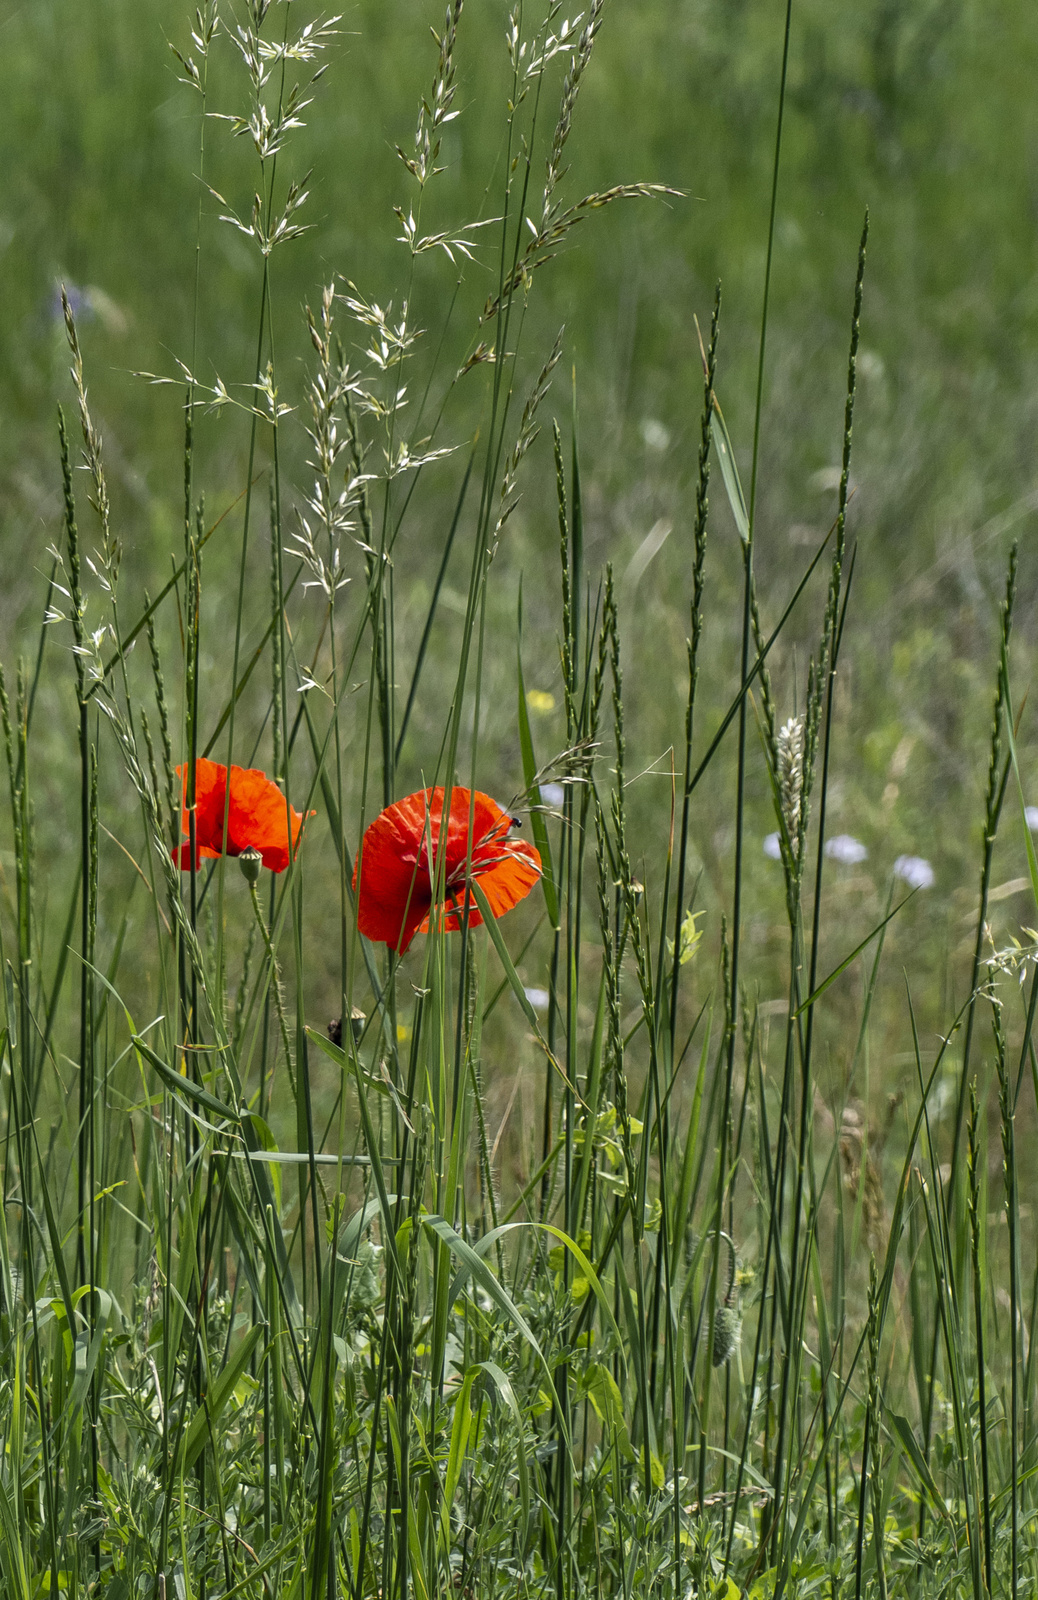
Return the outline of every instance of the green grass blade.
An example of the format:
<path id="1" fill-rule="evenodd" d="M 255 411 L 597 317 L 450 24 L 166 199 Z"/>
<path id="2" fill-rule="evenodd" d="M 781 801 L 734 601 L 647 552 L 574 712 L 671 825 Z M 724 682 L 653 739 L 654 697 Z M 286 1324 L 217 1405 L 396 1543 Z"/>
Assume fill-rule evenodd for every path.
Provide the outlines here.
<path id="1" fill-rule="evenodd" d="M 256 1324 L 248 1331 L 231 1359 L 221 1371 L 204 1398 L 202 1407 L 195 1415 L 184 1436 L 183 1451 L 183 1468 L 186 1473 L 194 1467 L 213 1426 L 219 1419 L 262 1339 L 265 1331 L 262 1324 Z"/>
<path id="2" fill-rule="evenodd" d="M 716 396 L 712 396 L 712 430 L 714 443 L 729 504 L 742 542 L 748 544 L 750 537 L 750 518 L 737 467 L 733 448 L 725 420 Z"/>
<path id="3" fill-rule="evenodd" d="M 890 1411 L 889 1418 L 897 1437 L 933 1507 L 951 1528 L 952 1521 L 932 1472 L 919 1444 L 908 1417 Z"/>
<path id="4" fill-rule="evenodd" d="M 524 1544 L 530 1527 L 530 1479 L 522 1416 L 517 1398 L 511 1380 L 498 1364 L 491 1360 L 485 1360 L 478 1365 L 490 1378 L 511 1415 L 517 1434 L 516 1466 L 519 1483 L 523 1538 L 520 1545 Z"/>
<path id="5" fill-rule="evenodd" d="M 1037 908 L 1038 906 L 1038 858 L 1036 854 L 1031 831 L 1027 821 L 1025 793 L 1020 772 L 1016 747 L 1014 721 L 1008 679 L 1003 662 L 1003 675 L 1006 710 L 1005 719 L 1005 729 L 1018 796 L 1023 827 L 1029 879 Z"/>
<path id="6" fill-rule="evenodd" d="M 472 897 L 482 916 L 512 991 L 539 1041 L 543 1044 L 537 1015 L 511 960 L 497 921 L 478 882 L 474 878 L 470 885 Z"/>
<path id="7" fill-rule="evenodd" d="M 233 1124 L 239 1124 L 241 1120 L 240 1114 L 231 1107 L 185 1075 L 177 1072 L 160 1058 L 154 1050 L 138 1034 L 132 1034 L 132 1042 L 139 1053 L 148 1061 L 170 1092 L 180 1099 L 188 1099 L 208 1110 L 213 1114 Z"/>
<path id="8" fill-rule="evenodd" d="M 552 854 L 544 816 L 539 807 L 540 795 L 534 792 L 536 776 L 538 769 L 534 753 L 522 665 L 521 630 L 521 613 L 520 609 L 517 649 L 517 684 L 519 736 L 524 778 L 531 809 L 530 813 L 534 843 L 540 855 L 542 864 L 541 883 L 549 920 L 553 929 L 557 931 L 560 926 L 559 900 Z"/>
<path id="9" fill-rule="evenodd" d="M 873 929 L 866 937 L 815 989 L 792 1014 L 791 1020 L 795 1020 L 808 1010 L 858 957 L 901 909 L 918 891 L 914 890 L 890 912 Z"/>

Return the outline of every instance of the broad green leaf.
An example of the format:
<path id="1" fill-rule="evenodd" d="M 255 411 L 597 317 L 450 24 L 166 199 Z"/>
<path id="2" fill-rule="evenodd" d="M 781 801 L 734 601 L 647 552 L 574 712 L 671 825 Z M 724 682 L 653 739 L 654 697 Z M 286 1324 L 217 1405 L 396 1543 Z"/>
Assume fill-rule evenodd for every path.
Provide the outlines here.
<path id="1" fill-rule="evenodd" d="M 75 1341 L 75 1378 L 69 1396 L 68 1404 L 70 1412 L 75 1413 L 82 1405 L 95 1372 L 113 1307 L 112 1297 L 105 1291 L 97 1289 L 97 1314 L 92 1336 L 85 1329 L 77 1335 Z"/>
<path id="2" fill-rule="evenodd" d="M 471 1391 L 476 1378 L 479 1374 L 479 1368 L 475 1366 L 468 1370 L 455 1400 L 450 1446 L 441 1504 L 441 1531 L 444 1543 L 445 1553 L 449 1553 L 450 1541 L 450 1513 L 468 1446 L 472 1422 Z"/>
<path id="3" fill-rule="evenodd" d="M 637 1459 L 631 1446 L 626 1421 L 623 1414 L 622 1399 L 619 1388 L 610 1371 L 601 1362 L 590 1362 L 582 1378 L 582 1385 L 599 1419 L 607 1430 L 611 1442 L 615 1441 L 627 1462 L 633 1462 Z"/>
<path id="4" fill-rule="evenodd" d="M 931 1500 L 932 1504 L 942 1517 L 948 1519 L 948 1513 L 942 1496 L 917 1440 L 909 1420 L 901 1414 L 889 1413 L 890 1422 L 914 1469 Z"/>
<path id="5" fill-rule="evenodd" d="M 503 1370 L 493 1361 L 487 1360 L 479 1364 L 494 1384 L 502 1400 L 511 1414 L 517 1431 L 517 1457 L 516 1462 L 519 1484 L 524 1539 L 530 1530 L 530 1490 L 528 1465 L 525 1447 L 522 1417 L 516 1396 L 510 1380 Z"/>
<path id="6" fill-rule="evenodd" d="M 476 1280 L 529 1345 L 548 1380 L 550 1390 L 554 1387 L 551 1372 L 538 1340 L 524 1317 L 505 1289 L 474 1249 L 441 1217 L 424 1217 L 423 1222 L 426 1229 L 442 1241 Z M 566 1434 L 567 1449 L 570 1440 Z"/>
<path id="7" fill-rule="evenodd" d="M 183 1452 L 184 1471 L 189 1473 L 202 1451 L 208 1437 L 210 1424 L 215 1424 L 227 1403 L 232 1397 L 239 1381 L 264 1333 L 263 1326 L 257 1324 L 250 1329 L 226 1366 L 221 1370 L 188 1428 L 184 1441 Z"/>
<path id="8" fill-rule="evenodd" d="M 563 1247 L 569 1251 L 595 1296 L 608 1328 L 612 1334 L 622 1355 L 624 1347 L 611 1305 L 598 1275 L 585 1253 L 573 1239 L 554 1224 L 531 1221 L 505 1223 L 485 1234 L 475 1246 L 466 1246 L 467 1253 L 479 1260 L 506 1234 L 517 1229 L 528 1228 L 547 1233 L 558 1240 Z M 462 1264 L 450 1286 L 449 1301 L 452 1306 L 463 1288 L 470 1270 L 467 1256 L 462 1258 Z"/>
<path id="9" fill-rule="evenodd" d="M 172 1093 L 183 1096 L 204 1107 L 224 1120 L 239 1123 L 239 1115 L 234 1109 L 186 1076 L 177 1072 L 160 1058 L 152 1048 L 139 1036 L 134 1033 L 132 1037 L 134 1046 L 149 1062 Z"/>

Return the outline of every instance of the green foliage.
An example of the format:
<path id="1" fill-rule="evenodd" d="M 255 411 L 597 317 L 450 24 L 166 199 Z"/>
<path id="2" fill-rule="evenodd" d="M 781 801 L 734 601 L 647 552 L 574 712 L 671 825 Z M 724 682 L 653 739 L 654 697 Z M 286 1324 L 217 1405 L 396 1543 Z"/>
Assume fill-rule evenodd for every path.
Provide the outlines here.
<path id="1" fill-rule="evenodd" d="M 770 232 L 761 233 L 761 151 L 774 132 L 774 20 L 748 6 L 644 7 L 618 35 L 598 0 L 573 24 L 553 0 L 505 19 L 454 0 L 420 48 L 410 8 L 369 5 L 343 62 L 339 27 L 294 0 L 206 3 L 172 41 L 180 81 L 149 139 L 110 142 L 125 80 L 153 105 L 170 86 L 138 37 L 151 9 L 113 3 L 94 21 L 47 0 L 11 19 L 11 139 L 27 102 L 30 45 L 56 64 L 31 157 L 42 171 L 76 126 L 60 223 L 41 205 L 2 339 L 28 439 L 59 367 L 72 366 L 56 456 L 62 530 L 47 558 L 43 621 L 0 686 L 8 797 L 1 864 L 0 1585 L 19 1600 L 472 1595 L 737 1596 L 1027 1594 L 1037 1578 L 1034 1183 L 1016 1136 L 1035 1117 L 1035 939 L 1005 907 L 1038 879 L 1027 819 L 1027 710 L 1009 644 L 1018 583 L 1015 546 L 998 618 L 983 609 L 992 699 L 983 816 L 937 863 L 971 862 L 960 904 L 930 896 L 915 846 L 926 794 L 895 812 L 913 750 L 943 707 L 945 741 L 979 795 L 985 774 L 979 683 L 947 615 L 909 616 L 889 666 L 864 668 L 856 610 L 881 640 L 894 530 L 883 521 L 920 469 L 909 462 L 859 523 L 850 462 L 898 460 L 876 440 L 895 412 L 879 394 L 919 302 L 908 295 L 882 327 L 891 267 L 875 237 L 962 188 L 941 171 L 923 193 L 935 105 L 979 130 L 984 109 L 951 91 L 975 26 L 968 6 L 857 7 L 847 27 L 810 4 L 795 19 Z M 372 817 L 410 788 L 507 789 L 542 855 L 544 888 L 504 919 L 472 870 L 454 930 L 432 923 L 403 956 L 359 935 L 354 871 Z M 667 366 L 640 437 L 666 455 L 664 412 L 699 442 L 690 563 L 659 517 L 631 551 L 605 493 L 622 479 L 598 389 L 583 414 L 558 375 L 594 339 L 593 303 L 624 275 L 647 308 L 619 441 Z M 659 251 L 662 186 L 689 182 L 686 158 L 651 159 L 658 103 L 686 104 L 691 57 L 705 74 L 693 115 L 732 213 L 683 280 L 699 300 L 714 256 L 736 258 L 725 324 L 677 349 L 659 285 L 682 246 Z M 288 869 L 267 879 L 256 850 L 197 861 L 196 761 L 267 770 L 307 822 Z M 839 456 L 836 473 L 791 579 L 774 552 L 795 479 Z M 108 436 L 109 359 L 122 339 L 160 379 Z M 622 121 L 614 97 L 652 71 L 651 111 L 629 124 L 623 171 L 595 169 L 616 147 L 579 134 Z M 101 289 L 86 251 L 111 191 L 110 241 L 143 269 Z M 70 288 L 40 343 L 30 329 L 44 238 Z M 820 334 L 794 372 L 791 349 L 838 305 L 850 362 Z M 775 276 L 758 344 L 746 309 L 766 248 Z M 1003 238 L 983 238 L 975 270 L 1008 277 L 1018 257 Z M 999 431 L 971 388 L 964 437 L 976 455 Z M 550 286 L 584 303 L 567 343 L 552 315 Z M 832 197 L 828 219 L 797 222 L 811 174 Z M 384 144 L 401 83 L 433 85 Z M 166 454 L 178 500 L 127 465 Z M 843 692 L 851 664 L 870 682 L 873 726 Z M 854 189 L 875 179 L 869 272 Z M 884 865 L 874 875 L 848 828 L 867 822 Z M 645 461 L 624 490 L 662 512 Z M 813 299 L 789 263 L 815 243 Z M 714 453 L 729 511 L 709 515 Z M 132 203 L 150 185 L 168 195 L 162 216 Z M 1004 5 L 999 25 L 1024 37 L 1023 10 Z M 355 102 L 329 92 L 350 71 Z M 552 462 L 536 442 L 551 416 Z"/>

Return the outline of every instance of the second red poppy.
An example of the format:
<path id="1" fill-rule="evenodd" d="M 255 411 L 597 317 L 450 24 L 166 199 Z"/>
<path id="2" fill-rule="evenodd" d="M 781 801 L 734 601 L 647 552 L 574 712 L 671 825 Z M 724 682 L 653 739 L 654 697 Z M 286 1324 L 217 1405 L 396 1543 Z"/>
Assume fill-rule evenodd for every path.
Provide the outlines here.
<path id="1" fill-rule="evenodd" d="M 419 791 L 387 807 L 366 829 L 361 847 L 358 922 L 363 935 L 403 954 L 418 931 L 428 932 L 444 808 L 444 788 Z M 509 836 L 514 821 L 489 795 L 456 786 L 452 791 L 444 848 L 442 929 L 458 929 L 464 909 L 470 823 L 472 827 L 471 877 L 478 883 L 495 917 L 511 909 L 531 891 L 541 874 L 541 859 L 534 845 Z M 469 924 L 478 926 L 483 920 L 475 904 L 469 903 Z"/>

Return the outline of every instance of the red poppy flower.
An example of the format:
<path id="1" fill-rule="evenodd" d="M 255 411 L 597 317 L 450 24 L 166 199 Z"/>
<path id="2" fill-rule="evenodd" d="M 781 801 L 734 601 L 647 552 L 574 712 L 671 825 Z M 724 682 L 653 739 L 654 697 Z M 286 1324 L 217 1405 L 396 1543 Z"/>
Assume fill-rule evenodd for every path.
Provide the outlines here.
<path id="1" fill-rule="evenodd" d="M 384 943 L 403 954 L 417 932 L 428 932 L 444 804 L 443 787 L 417 792 L 388 807 L 369 826 L 362 841 L 358 920 L 360 931 L 371 940 Z M 444 853 L 444 907 L 439 925 L 445 929 L 458 929 L 464 909 L 467 874 L 470 815 L 472 819 L 471 878 L 478 882 L 496 918 L 509 910 L 529 893 L 542 872 L 537 848 L 522 840 L 507 837 L 514 821 L 486 794 L 456 787 L 452 791 Z M 475 927 L 483 920 L 474 902 L 469 905 L 469 923 Z"/>
<path id="2" fill-rule="evenodd" d="M 230 802 L 227 808 L 227 766 L 200 757 L 195 764 L 195 810 L 196 868 L 200 857 L 213 858 L 225 854 L 236 857 L 251 847 L 260 852 L 264 866 L 277 873 L 287 868 L 305 818 L 291 809 L 291 849 L 289 844 L 288 815 L 284 793 L 261 770 L 230 767 Z M 189 816 L 187 806 L 187 764 L 176 768 L 182 784 L 184 807 L 181 830 L 189 836 Z M 174 850 L 174 857 L 185 870 L 190 866 L 190 842 Z M 224 840 L 225 809 L 227 813 L 227 836 Z"/>

